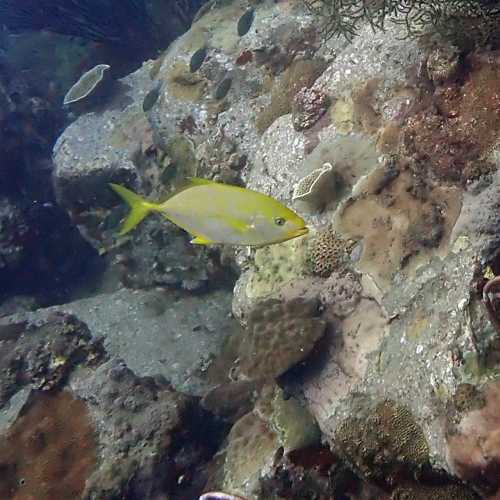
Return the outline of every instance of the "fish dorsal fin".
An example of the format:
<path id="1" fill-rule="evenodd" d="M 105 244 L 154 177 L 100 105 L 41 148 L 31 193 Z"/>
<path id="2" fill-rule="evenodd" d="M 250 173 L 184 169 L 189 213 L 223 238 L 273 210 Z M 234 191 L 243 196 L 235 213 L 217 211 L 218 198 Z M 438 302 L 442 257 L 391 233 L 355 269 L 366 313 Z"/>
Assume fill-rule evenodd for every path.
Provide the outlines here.
<path id="1" fill-rule="evenodd" d="M 187 177 L 187 183 L 176 189 L 172 192 L 167 195 L 161 200 L 160 204 L 163 205 L 172 198 L 182 192 L 196 186 L 206 185 L 213 184 L 218 184 L 217 182 L 206 179 L 194 177 Z"/>
<path id="2" fill-rule="evenodd" d="M 190 187 L 191 186 L 202 185 L 217 184 L 217 182 L 207 179 L 200 178 L 196 177 L 189 177 L 188 179 Z"/>

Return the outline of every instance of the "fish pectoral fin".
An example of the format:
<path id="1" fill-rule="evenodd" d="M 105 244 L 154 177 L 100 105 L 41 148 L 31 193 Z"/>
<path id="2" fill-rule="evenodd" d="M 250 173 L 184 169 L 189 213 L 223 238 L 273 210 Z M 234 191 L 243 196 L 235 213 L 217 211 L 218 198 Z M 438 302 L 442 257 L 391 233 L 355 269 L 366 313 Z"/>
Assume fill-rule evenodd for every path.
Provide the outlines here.
<path id="1" fill-rule="evenodd" d="M 233 229 L 240 233 L 243 233 L 249 230 L 252 227 L 247 223 L 239 219 L 231 217 L 223 217 L 226 221 L 229 226 Z"/>
<path id="2" fill-rule="evenodd" d="M 206 237 L 199 236 L 197 236 L 190 241 L 191 244 L 204 245 L 212 244 L 213 243 L 212 241 L 205 238 Z"/>

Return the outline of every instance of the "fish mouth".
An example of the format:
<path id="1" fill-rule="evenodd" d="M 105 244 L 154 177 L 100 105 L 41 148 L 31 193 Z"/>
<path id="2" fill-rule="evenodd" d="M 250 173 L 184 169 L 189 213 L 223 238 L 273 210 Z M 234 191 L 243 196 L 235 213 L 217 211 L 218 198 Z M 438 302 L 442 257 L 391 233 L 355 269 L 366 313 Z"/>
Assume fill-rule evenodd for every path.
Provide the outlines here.
<path id="1" fill-rule="evenodd" d="M 302 227 L 304 228 L 300 228 L 295 231 L 294 231 L 293 235 L 296 236 L 301 236 L 307 234 L 309 231 L 310 230 L 306 227 Z"/>

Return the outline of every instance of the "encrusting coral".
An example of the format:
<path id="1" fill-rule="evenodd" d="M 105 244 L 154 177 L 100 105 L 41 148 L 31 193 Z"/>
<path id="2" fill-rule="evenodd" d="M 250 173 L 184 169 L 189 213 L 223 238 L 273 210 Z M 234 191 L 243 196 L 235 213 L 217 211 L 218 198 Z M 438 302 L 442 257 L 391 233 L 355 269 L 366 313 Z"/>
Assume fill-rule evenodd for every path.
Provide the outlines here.
<path id="1" fill-rule="evenodd" d="M 85 404 L 65 391 L 54 394 L 35 393 L 29 402 L 24 414 L 19 417 L 7 434 L 0 438 L 0 497 L 4 499 L 19 500 L 36 498 L 38 500 L 71 500 L 80 497 L 84 489 L 86 480 L 97 463 L 97 444 L 94 437 L 94 430 Z"/>
<path id="2" fill-rule="evenodd" d="M 269 299 L 257 303 L 248 316 L 248 330 L 244 336 L 239 347 L 239 372 L 242 377 L 253 379 L 266 378 L 273 379 L 282 374 L 294 365 L 305 358 L 325 331 L 326 323 L 318 317 L 318 304 L 314 301 L 307 301 L 296 299 L 285 303 L 274 299 Z"/>

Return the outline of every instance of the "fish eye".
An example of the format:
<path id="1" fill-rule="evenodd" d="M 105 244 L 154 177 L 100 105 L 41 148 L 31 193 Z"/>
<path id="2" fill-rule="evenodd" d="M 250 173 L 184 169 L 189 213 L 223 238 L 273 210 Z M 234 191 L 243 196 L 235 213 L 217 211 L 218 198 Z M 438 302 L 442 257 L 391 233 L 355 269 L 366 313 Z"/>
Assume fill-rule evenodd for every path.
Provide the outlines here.
<path id="1" fill-rule="evenodd" d="M 283 226 L 285 223 L 286 222 L 284 218 L 280 217 L 276 217 L 274 220 L 275 224 L 279 226 Z"/>

